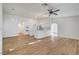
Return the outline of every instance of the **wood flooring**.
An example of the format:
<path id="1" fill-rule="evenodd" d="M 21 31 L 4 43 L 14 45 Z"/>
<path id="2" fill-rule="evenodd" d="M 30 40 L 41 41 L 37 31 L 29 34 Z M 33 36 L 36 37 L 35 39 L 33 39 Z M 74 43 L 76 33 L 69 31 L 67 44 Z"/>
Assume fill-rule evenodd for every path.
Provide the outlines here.
<path id="1" fill-rule="evenodd" d="M 4 38 L 3 41 L 3 54 L 6 55 L 79 55 L 79 40 L 67 38 L 59 37 L 48 37 L 40 39 L 36 39 L 33 37 L 26 35 L 23 36 L 23 35 L 20 36 L 8 38 Z"/>

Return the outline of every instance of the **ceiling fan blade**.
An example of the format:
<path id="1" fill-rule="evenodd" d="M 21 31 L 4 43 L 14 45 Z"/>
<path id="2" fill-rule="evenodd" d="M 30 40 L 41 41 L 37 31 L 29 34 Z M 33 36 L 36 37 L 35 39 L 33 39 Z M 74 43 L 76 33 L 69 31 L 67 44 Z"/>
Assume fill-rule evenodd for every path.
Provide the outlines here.
<path id="1" fill-rule="evenodd" d="M 60 11 L 60 9 L 56 9 L 58 10 L 52 11 L 55 12 Z"/>
<path id="2" fill-rule="evenodd" d="M 48 9 L 48 11 L 52 11 L 52 9 Z"/>
<path id="3" fill-rule="evenodd" d="M 58 15 L 59 14 L 53 13 L 54 15 Z"/>

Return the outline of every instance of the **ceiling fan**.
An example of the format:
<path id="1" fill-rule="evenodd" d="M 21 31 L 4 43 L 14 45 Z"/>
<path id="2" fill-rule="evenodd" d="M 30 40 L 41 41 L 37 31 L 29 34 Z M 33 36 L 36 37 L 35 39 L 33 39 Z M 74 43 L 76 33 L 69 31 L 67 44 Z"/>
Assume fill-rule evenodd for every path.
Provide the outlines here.
<path id="1" fill-rule="evenodd" d="M 48 8 L 47 10 L 49 14 L 50 17 L 53 13 L 53 15 L 58 15 L 56 12 L 60 11 L 60 9 L 55 9 L 54 11 L 54 8 L 52 8 L 51 5 L 47 4 L 48 3 L 43 3 L 42 6 L 47 6 Z M 50 9 L 49 7 L 50 7 L 51 7 Z"/>

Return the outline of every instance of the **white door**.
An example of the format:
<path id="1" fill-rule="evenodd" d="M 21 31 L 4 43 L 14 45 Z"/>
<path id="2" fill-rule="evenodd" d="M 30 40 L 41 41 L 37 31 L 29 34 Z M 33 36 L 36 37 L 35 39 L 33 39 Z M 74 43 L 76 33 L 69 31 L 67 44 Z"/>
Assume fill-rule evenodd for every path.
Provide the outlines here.
<path id="1" fill-rule="evenodd" d="M 54 36 L 58 36 L 58 27 L 56 23 L 52 23 L 54 24 L 51 24 L 51 35 Z"/>

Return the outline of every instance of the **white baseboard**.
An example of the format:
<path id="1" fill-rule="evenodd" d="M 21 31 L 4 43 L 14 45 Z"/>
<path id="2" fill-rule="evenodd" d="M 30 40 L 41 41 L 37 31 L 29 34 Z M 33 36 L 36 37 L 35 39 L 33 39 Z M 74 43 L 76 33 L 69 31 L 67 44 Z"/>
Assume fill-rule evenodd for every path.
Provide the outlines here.
<path id="1" fill-rule="evenodd" d="M 61 37 L 73 39 L 79 40 L 79 37 L 75 37 L 65 36 L 58 36 Z"/>

